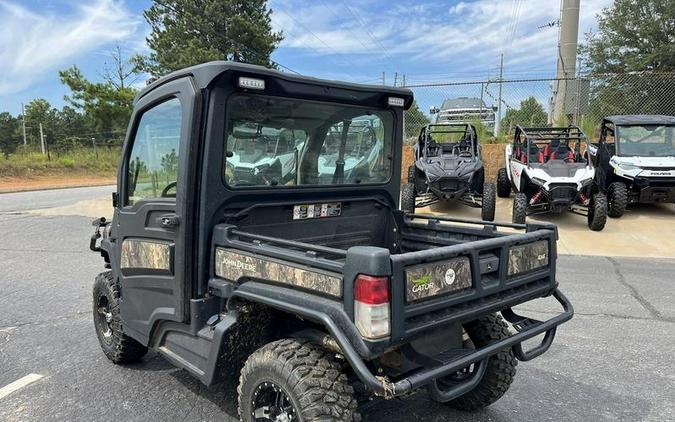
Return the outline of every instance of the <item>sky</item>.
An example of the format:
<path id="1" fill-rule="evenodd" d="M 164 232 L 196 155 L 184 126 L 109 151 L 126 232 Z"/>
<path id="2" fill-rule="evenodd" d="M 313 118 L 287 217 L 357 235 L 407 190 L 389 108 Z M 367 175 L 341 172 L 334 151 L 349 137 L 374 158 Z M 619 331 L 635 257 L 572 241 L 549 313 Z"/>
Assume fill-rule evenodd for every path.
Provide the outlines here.
<path id="1" fill-rule="evenodd" d="M 393 84 L 395 72 L 406 77 L 407 85 L 457 81 L 475 81 L 498 76 L 500 53 L 504 54 L 505 78 L 550 77 L 555 75 L 557 27 L 537 28 L 559 19 L 559 0 L 476 0 L 470 1 L 412 0 L 271 0 L 267 3 L 273 11 L 272 19 L 275 30 L 283 31 L 285 38 L 271 57 L 287 69 L 311 76 L 365 83 L 382 83 L 382 71 L 387 84 Z M 124 54 L 147 53 L 146 37 L 150 31 L 141 13 L 150 5 L 150 0 L 0 0 L 0 110 L 19 115 L 22 104 L 37 98 L 46 98 L 55 108 L 63 106 L 68 89 L 59 82 L 58 71 L 76 64 L 90 80 L 98 80 L 116 45 L 121 46 Z M 581 5 L 580 36 L 596 27 L 595 15 L 603 8 L 611 4 L 611 0 L 582 0 Z"/>

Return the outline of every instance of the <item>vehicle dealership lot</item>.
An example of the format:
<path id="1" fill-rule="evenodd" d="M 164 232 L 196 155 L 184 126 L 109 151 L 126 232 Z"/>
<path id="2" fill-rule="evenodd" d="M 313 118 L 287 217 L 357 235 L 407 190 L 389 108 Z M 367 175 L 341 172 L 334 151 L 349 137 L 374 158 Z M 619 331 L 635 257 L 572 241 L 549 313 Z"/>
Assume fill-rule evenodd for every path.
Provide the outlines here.
<path id="1" fill-rule="evenodd" d="M 109 197 L 104 188 L 0 195 L 0 262 L 3 270 L 0 281 L 0 389 L 32 373 L 44 377 L 0 398 L 0 421 L 31 420 L 237 420 L 233 400 L 224 384 L 208 388 L 155 354 L 146 355 L 142 364 L 123 367 L 113 366 L 100 351 L 91 320 L 91 288 L 94 276 L 102 270 L 102 260 L 88 249 L 88 238 L 93 230 L 88 217 L 61 214 L 75 213 L 72 203 L 94 204 L 97 197 Z M 482 412 L 474 414 L 453 411 L 430 401 L 423 393 L 400 400 L 381 402 L 362 410 L 366 420 L 492 420 L 497 421 L 586 420 L 675 420 L 675 362 L 671 359 L 675 348 L 675 259 L 583 257 L 572 255 L 559 258 L 558 281 L 575 306 L 576 318 L 561 327 L 551 350 L 540 358 L 519 365 L 515 384 L 503 399 Z M 523 308 L 535 315 L 555 310 L 548 302 Z M 673 216 L 664 214 L 659 226 L 664 230 L 673 230 Z M 31 208 L 61 207 L 45 211 L 40 215 L 26 212 Z M 578 230 L 588 233 L 582 216 Z M 609 223 L 607 229 L 595 238 L 599 242 L 611 227 Z M 633 244 L 636 251 L 646 246 Z"/>

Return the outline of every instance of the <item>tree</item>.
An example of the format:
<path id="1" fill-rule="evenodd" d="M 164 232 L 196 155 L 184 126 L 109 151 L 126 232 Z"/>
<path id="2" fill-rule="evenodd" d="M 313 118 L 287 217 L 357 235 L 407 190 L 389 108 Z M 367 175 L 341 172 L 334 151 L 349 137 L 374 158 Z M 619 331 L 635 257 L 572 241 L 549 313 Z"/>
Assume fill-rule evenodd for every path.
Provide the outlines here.
<path id="1" fill-rule="evenodd" d="M 139 77 L 138 67 L 130 61 L 124 58 L 120 45 L 116 45 L 110 54 L 110 61 L 106 61 L 101 75 L 103 79 L 117 89 L 124 89 L 135 83 Z"/>
<path id="2" fill-rule="evenodd" d="M 505 117 L 502 119 L 500 127 L 507 133 L 511 131 L 518 124 L 526 126 L 543 126 L 547 124 L 548 116 L 543 107 L 533 96 L 531 96 L 520 102 L 520 108 L 518 109 L 509 108 L 506 112 Z"/>
<path id="3" fill-rule="evenodd" d="M 55 139 L 55 131 L 57 123 L 57 110 L 53 108 L 47 100 L 38 97 L 25 106 L 25 112 L 28 140 L 32 144 L 39 149 L 41 144 L 41 135 L 44 135 L 46 146 L 52 144 Z M 40 131 L 40 125 L 42 125 L 42 134 Z"/>
<path id="4" fill-rule="evenodd" d="M 598 32 L 586 34 L 586 41 L 579 49 L 585 66 L 594 74 L 590 95 L 589 115 L 596 121 L 601 117 L 612 114 L 675 114 L 675 101 L 672 101 L 672 75 L 663 72 L 675 72 L 675 0 L 616 0 L 611 6 L 604 8 L 598 16 Z"/>
<path id="5" fill-rule="evenodd" d="M 675 0 L 615 0 L 611 6 L 604 8 L 598 16 L 598 33 L 586 33 L 586 42 L 579 47 L 585 66 L 595 73 L 621 73 L 639 71 L 656 71 L 660 72 L 675 71 Z"/>
<path id="6" fill-rule="evenodd" d="M 140 69 L 158 77 L 175 70 L 213 60 L 230 60 L 256 64 L 272 67 L 271 55 L 283 37 L 282 32 L 273 32 L 271 22 L 271 10 L 267 8 L 267 0 L 154 0 L 152 5 L 144 13 L 145 19 L 149 24 L 152 32 L 146 40 L 152 52 L 147 56 L 136 56 L 134 60 Z"/>
<path id="7" fill-rule="evenodd" d="M 19 144 L 19 137 L 17 136 L 19 125 L 18 120 L 9 113 L 3 111 L 0 115 L 0 148 L 6 159 L 15 152 Z"/>
<path id="8" fill-rule="evenodd" d="M 74 66 L 59 72 L 60 80 L 69 87 L 72 92 L 71 96 L 65 96 L 66 101 L 70 103 L 76 110 L 81 110 L 91 120 L 94 130 L 105 137 L 113 137 L 125 132 L 133 107 L 133 100 L 137 91 L 129 86 L 117 87 L 110 81 L 94 83 L 86 79 L 78 68 Z"/>
<path id="9" fill-rule="evenodd" d="M 407 138 L 419 136 L 420 129 L 430 123 L 430 119 L 423 113 L 422 113 L 417 104 L 415 100 L 410 108 L 405 111 L 405 137 Z"/>

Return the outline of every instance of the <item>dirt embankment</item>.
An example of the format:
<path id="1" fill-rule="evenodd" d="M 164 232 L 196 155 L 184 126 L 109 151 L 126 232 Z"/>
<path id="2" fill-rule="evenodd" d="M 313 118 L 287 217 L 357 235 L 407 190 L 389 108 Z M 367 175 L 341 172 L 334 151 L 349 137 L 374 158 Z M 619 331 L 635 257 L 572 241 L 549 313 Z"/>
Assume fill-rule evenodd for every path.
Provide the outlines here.
<path id="1" fill-rule="evenodd" d="M 60 174 L 48 175 L 26 178 L 28 177 L 6 177 L 0 178 L 0 193 L 14 192 L 36 190 L 64 188 L 70 187 L 93 186 L 110 185 L 116 183 L 116 178 L 112 176 L 93 175 L 84 173 L 82 174 Z"/>

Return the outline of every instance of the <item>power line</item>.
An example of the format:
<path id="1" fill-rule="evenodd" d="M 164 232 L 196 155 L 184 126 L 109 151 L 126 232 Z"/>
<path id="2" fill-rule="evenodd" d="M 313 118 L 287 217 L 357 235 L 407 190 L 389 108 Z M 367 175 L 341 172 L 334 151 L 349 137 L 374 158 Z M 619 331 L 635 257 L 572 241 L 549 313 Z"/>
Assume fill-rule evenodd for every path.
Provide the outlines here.
<path id="1" fill-rule="evenodd" d="M 393 60 L 387 49 L 380 41 L 377 37 L 375 37 L 369 29 L 366 23 L 358 12 L 358 10 L 353 9 L 345 0 L 341 0 L 347 10 L 360 24 L 368 35 L 382 50 L 383 55 L 386 59 Z"/>

